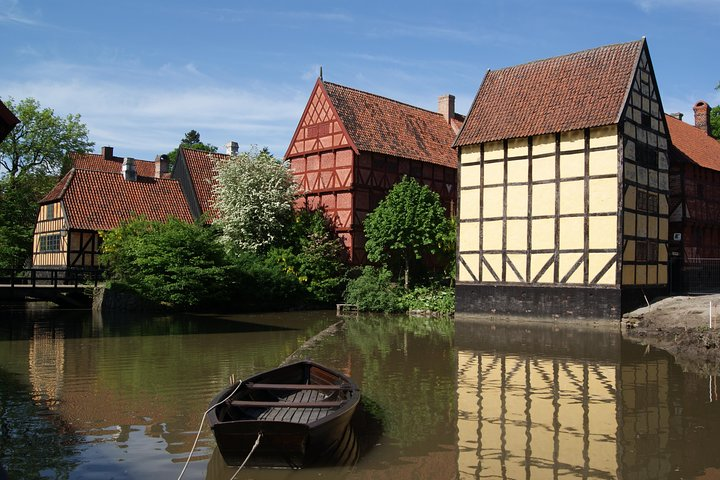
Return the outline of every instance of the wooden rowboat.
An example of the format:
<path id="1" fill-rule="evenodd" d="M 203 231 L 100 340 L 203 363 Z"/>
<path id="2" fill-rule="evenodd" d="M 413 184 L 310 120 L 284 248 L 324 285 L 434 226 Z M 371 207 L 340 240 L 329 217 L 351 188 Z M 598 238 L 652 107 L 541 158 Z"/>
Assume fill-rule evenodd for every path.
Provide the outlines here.
<path id="1" fill-rule="evenodd" d="M 246 460 L 261 432 L 260 442 L 248 461 L 247 466 L 298 468 L 305 466 L 324 464 L 346 465 L 356 462 L 358 453 L 357 443 L 349 423 L 360 400 L 360 391 L 349 377 L 311 361 L 301 361 L 258 374 L 228 387 L 215 397 L 210 405 L 218 404 L 208 412 L 208 420 L 223 458 L 228 465 L 240 465 Z"/>

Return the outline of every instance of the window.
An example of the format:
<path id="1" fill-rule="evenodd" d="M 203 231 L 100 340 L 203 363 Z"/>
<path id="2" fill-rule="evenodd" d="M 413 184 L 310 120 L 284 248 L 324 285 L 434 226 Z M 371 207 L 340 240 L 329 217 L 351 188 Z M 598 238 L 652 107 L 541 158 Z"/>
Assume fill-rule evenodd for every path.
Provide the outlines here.
<path id="1" fill-rule="evenodd" d="M 638 165 L 643 166 L 649 168 L 658 169 L 658 152 L 654 149 L 645 144 L 637 142 L 636 147 L 636 161 Z"/>
<path id="2" fill-rule="evenodd" d="M 657 241 L 651 240 L 637 240 L 635 248 L 635 261 L 638 263 L 657 263 L 658 257 L 659 245 Z"/>
<path id="3" fill-rule="evenodd" d="M 45 206 L 45 220 L 50 220 L 54 219 L 54 204 L 50 204 Z"/>
<path id="4" fill-rule="evenodd" d="M 647 113 L 642 112 L 644 113 L 641 113 L 641 123 L 643 127 L 650 128 L 651 124 L 651 116 Z"/>
<path id="5" fill-rule="evenodd" d="M 50 235 L 46 235 L 40 236 L 39 243 L 39 252 L 53 252 L 60 251 L 60 234 L 52 234 Z"/>
<path id="6" fill-rule="evenodd" d="M 656 194 L 647 192 L 642 190 L 638 190 L 637 192 L 636 209 L 639 211 L 651 213 L 658 213 L 658 195 Z"/>

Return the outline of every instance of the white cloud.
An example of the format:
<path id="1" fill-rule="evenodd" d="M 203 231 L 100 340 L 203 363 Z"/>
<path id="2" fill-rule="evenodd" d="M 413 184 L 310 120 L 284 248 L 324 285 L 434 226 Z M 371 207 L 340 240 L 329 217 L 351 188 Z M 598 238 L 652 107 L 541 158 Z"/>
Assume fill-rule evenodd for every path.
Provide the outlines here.
<path id="1" fill-rule="evenodd" d="M 0 79 L 0 91 L 4 97 L 11 96 L 17 100 L 33 96 L 44 107 L 53 108 L 57 114 L 79 113 L 90 132 L 91 140 L 96 143 L 96 149 L 104 145 L 114 146 L 119 155 L 128 155 L 140 158 L 150 158 L 176 147 L 185 132 L 194 129 L 200 131 L 202 140 L 220 147 L 232 139 L 244 145 L 256 144 L 269 147 L 277 155 L 283 154 L 305 105 L 309 92 L 280 86 L 273 88 L 220 85 L 204 78 L 191 63 L 178 68 L 168 65 L 152 70 L 127 72 L 121 75 L 100 67 L 63 64 L 44 64 L 28 69 L 36 73 L 21 80 Z"/>
<path id="2" fill-rule="evenodd" d="M 648 12 L 657 9 L 670 8 L 674 8 L 698 10 L 705 10 L 709 9 L 714 10 L 720 10 L 720 1 L 716 0 L 634 0 L 634 3 L 640 7 L 643 11 Z"/>
<path id="3" fill-rule="evenodd" d="M 0 23 L 13 23 L 31 26 L 41 26 L 42 23 L 31 15 L 27 14 L 20 8 L 18 0 L 0 0 Z"/>

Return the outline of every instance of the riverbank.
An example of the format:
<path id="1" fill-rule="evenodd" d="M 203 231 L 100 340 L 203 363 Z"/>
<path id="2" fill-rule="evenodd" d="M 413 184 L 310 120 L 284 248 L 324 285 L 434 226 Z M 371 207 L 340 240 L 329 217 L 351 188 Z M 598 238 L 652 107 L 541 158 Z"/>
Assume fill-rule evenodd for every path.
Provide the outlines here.
<path id="1" fill-rule="evenodd" d="M 684 370 L 713 375 L 720 374 L 720 294 L 696 296 L 677 296 L 666 298 L 624 315 L 622 322 L 623 326 L 623 336 L 631 340 L 668 351 L 675 357 L 677 362 Z M 712 318 L 712 327 L 709 325 Z"/>

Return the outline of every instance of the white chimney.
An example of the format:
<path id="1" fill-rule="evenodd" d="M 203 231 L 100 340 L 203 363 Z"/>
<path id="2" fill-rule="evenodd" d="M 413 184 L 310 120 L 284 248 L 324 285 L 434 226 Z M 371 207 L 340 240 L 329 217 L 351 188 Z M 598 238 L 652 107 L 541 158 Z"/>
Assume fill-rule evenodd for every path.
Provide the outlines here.
<path id="1" fill-rule="evenodd" d="M 125 157 L 123 161 L 122 168 L 122 172 L 123 176 L 126 181 L 137 181 L 137 174 L 135 166 L 135 162 L 133 158 L 129 157 Z"/>
<path id="2" fill-rule="evenodd" d="M 227 155 L 237 155 L 239 151 L 239 147 L 238 143 L 234 141 L 229 141 L 225 146 Z"/>

